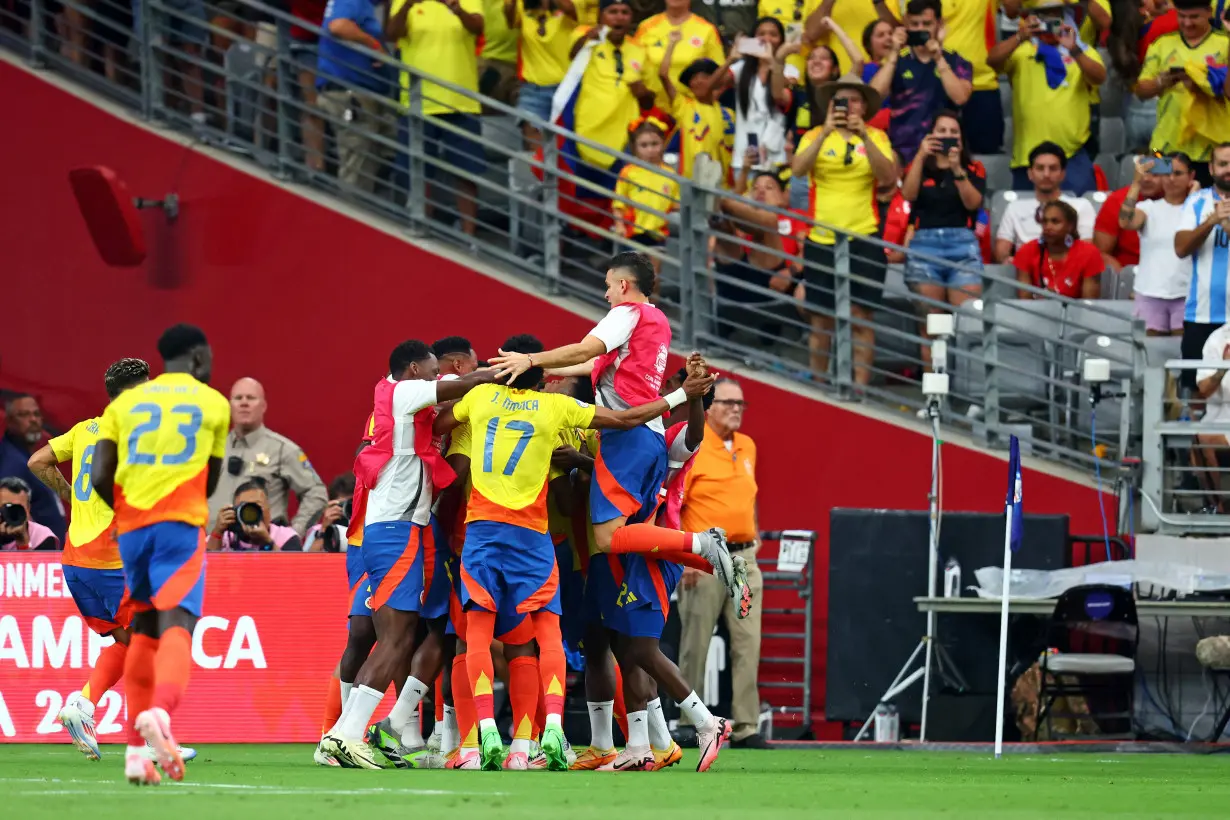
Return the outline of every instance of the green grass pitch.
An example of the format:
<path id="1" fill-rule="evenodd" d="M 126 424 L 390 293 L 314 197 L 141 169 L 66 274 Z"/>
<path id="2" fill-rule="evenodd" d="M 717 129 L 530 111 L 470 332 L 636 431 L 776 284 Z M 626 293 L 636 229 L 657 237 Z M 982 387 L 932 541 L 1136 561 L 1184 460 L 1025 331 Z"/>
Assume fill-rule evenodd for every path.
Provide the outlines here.
<path id="1" fill-rule="evenodd" d="M 203 747 L 183 783 L 140 789 L 123 783 L 120 747 L 105 747 L 103 762 L 89 763 L 70 747 L 0 745 L 0 805 L 4 816 L 12 818 L 210 820 L 251 817 L 415 817 L 427 820 L 483 817 L 495 820 L 562 817 L 571 820 L 620 820 L 631 817 L 662 818 L 991 818 L 1225 818 L 1230 815 L 1230 755 L 1009 755 L 999 762 L 983 755 L 866 750 L 818 751 L 726 751 L 709 774 L 694 773 L 696 750 L 687 750 L 683 766 L 659 773 L 356 771 L 314 767 L 309 745 L 243 745 Z"/>

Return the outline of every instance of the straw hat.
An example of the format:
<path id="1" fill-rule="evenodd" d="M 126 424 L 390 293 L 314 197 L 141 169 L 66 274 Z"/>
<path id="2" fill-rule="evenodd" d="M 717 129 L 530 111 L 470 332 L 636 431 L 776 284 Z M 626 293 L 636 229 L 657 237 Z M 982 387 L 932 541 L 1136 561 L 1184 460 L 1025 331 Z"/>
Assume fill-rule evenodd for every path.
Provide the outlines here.
<path id="1" fill-rule="evenodd" d="M 856 75 L 852 73 L 848 73 L 835 81 L 829 81 L 819 86 L 815 93 L 817 109 L 821 116 L 825 115 L 828 110 L 830 102 L 837 92 L 844 89 L 856 90 L 863 98 L 865 109 L 862 119 L 867 120 L 874 116 L 883 104 L 880 94 Z"/>

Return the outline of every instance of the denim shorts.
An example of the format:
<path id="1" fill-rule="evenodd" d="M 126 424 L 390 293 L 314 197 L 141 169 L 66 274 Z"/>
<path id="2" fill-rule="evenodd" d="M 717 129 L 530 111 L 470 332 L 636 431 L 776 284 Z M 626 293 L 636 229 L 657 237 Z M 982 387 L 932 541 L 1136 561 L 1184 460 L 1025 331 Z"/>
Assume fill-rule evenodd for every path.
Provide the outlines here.
<path id="1" fill-rule="evenodd" d="M 907 283 L 940 285 L 950 288 L 981 286 L 983 264 L 979 244 L 973 230 L 968 228 L 932 228 L 916 230 L 908 248 L 905 276 Z M 976 269 L 977 273 L 955 267 L 956 265 Z M 914 253 L 927 255 L 933 259 L 919 259 Z M 937 258 L 951 264 L 942 264 L 933 258 Z"/>
<path id="2" fill-rule="evenodd" d="M 558 85 L 544 86 L 523 82 L 521 85 L 516 108 L 532 114 L 550 123 L 553 97 Z"/>

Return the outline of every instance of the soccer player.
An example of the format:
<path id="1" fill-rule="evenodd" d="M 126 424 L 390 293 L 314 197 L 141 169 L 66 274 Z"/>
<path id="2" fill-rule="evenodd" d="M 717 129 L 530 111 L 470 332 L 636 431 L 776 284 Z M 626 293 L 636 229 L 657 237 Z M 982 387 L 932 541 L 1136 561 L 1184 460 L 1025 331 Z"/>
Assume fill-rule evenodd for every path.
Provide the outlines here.
<path id="1" fill-rule="evenodd" d="M 152 762 L 143 755 L 144 743 L 152 745 L 162 769 L 175 781 L 184 778 L 183 759 L 171 733 L 170 717 L 186 689 L 191 663 L 191 635 L 202 610 L 206 541 L 203 527 L 208 518 L 208 497 L 217 486 L 230 418 L 229 400 L 208 386 L 213 355 L 202 330 L 182 323 L 165 331 L 157 343 L 165 373 L 118 395 L 101 415 L 90 477 L 95 492 L 113 510 L 126 583 L 136 610 L 124 670 L 129 719 L 125 774 L 130 783 L 154 786 L 161 778 Z"/>
<path id="2" fill-rule="evenodd" d="M 76 423 L 68 432 L 51 440 L 29 459 L 29 469 L 71 506 L 71 520 L 62 560 L 65 583 L 86 625 L 99 634 L 113 638 L 115 642 L 101 652 L 89 679 L 79 695 L 69 700 L 57 716 L 75 745 L 88 759 L 97 760 L 102 756 L 96 737 L 93 715 L 100 698 L 116 684 L 122 675 L 129 642 L 128 627 L 133 613 L 127 597 L 119 549 L 112 530 L 114 512 L 93 492 L 90 477 L 101 418 L 95 417 Z M 149 380 L 149 365 L 141 359 L 125 358 L 111 364 L 103 378 L 110 401 L 129 388 Z M 71 487 L 56 465 L 65 462 L 72 462 L 72 482 Z"/>
<path id="3" fill-rule="evenodd" d="M 704 394 L 713 378 L 695 379 L 666 399 L 613 411 L 559 395 L 534 391 L 544 376 L 541 367 L 521 369 L 508 385 L 488 385 L 475 390 L 443 414 L 437 429 L 448 428 L 451 419 L 470 423 L 472 438 L 471 456 L 473 489 L 469 503 L 461 572 L 466 601 L 467 669 L 479 724 L 482 769 L 500 769 L 505 752 L 494 719 L 491 682 L 494 674 L 490 650 L 498 616 L 530 615 L 537 645 L 546 716 L 540 744 L 551 771 L 568 769 L 561 722 L 566 668 L 559 623 L 560 603 L 554 547 L 547 532 L 546 496 L 551 457 L 561 430 L 568 428 L 628 429 L 656 418 L 686 400 L 685 393 Z M 511 355 L 532 356 L 543 349 L 533 336 L 514 336 L 502 348 Z"/>
<path id="4" fill-rule="evenodd" d="M 368 727 L 385 690 L 412 657 L 424 592 L 430 588 L 436 543 L 429 516 L 435 494 L 453 481 L 453 473 L 432 442 L 436 403 L 457 399 L 476 386 L 493 380 L 493 370 L 478 371 L 459 379 L 438 382 L 439 360 L 424 342 L 412 340 L 400 344 L 390 354 L 389 375 L 375 386 L 371 444 L 360 451 L 355 462 L 356 485 L 367 490 L 362 553 L 372 593 L 372 605 L 377 644 L 361 668 L 336 726 L 323 738 L 322 749 L 345 767 L 375 769 L 384 768 L 368 739 Z M 390 725 L 404 746 L 411 738 L 408 725 L 428 687 L 410 675 L 389 715 Z"/>
<path id="5" fill-rule="evenodd" d="M 672 339 L 668 319 L 648 301 L 656 279 L 651 259 L 640 253 L 624 252 L 613 257 L 606 275 L 608 314 L 581 342 L 543 352 L 529 353 L 502 350 L 491 362 L 501 380 L 510 383 L 534 367 L 572 376 L 591 371 L 599 406 L 619 410 L 657 402 Z M 597 550 L 606 553 L 691 553 L 703 556 L 735 599 L 751 596 L 745 578 L 736 578 L 721 530 L 695 534 L 663 529 L 648 522 L 667 472 L 667 457 L 662 420 L 655 416 L 647 426 L 608 432 L 602 436 L 589 498 Z M 607 586 L 602 576 L 586 580 Z"/>

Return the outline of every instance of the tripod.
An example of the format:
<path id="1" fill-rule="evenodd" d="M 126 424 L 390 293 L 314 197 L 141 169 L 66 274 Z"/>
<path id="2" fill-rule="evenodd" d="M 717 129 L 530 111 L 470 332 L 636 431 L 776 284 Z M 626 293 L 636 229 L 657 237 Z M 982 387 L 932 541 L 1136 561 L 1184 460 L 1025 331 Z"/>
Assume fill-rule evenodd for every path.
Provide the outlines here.
<path id="1" fill-rule="evenodd" d="M 935 611 L 926 612 L 926 631 L 898 674 L 880 698 L 879 703 L 886 703 L 908 689 L 921 677 L 923 681 L 920 742 L 926 742 L 928 714 L 933 664 L 944 686 L 959 691 L 968 690 L 968 685 L 945 648 L 935 640 Z M 931 424 L 932 436 L 931 480 L 929 496 L 928 598 L 936 595 L 940 509 L 939 498 L 940 457 L 941 440 L 939 431 L 940 397 L 947 393 L 947 376 L 943 375 L 944 392 L 927 392 L 926 412 Z M 860 741 L 871 726 L 875 713 L 873 710 L 853 740 Z M 934 349 L 943 346 L 943 341 L 937 341 L 933 347 L 933 360 L 943 355 Z M 925 654 L 921 668 L 914 667 L 920 653 Z"/>

